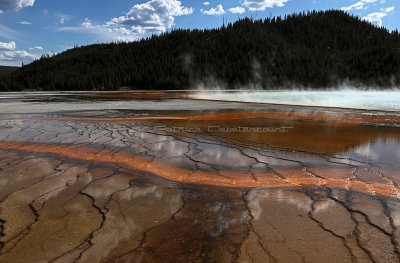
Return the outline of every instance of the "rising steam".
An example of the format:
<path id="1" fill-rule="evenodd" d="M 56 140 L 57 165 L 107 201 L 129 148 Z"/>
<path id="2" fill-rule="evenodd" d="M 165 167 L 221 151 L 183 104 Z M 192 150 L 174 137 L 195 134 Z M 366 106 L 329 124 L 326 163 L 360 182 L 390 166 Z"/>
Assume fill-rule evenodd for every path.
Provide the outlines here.
<path id="1" fill-rule="evenodd" d="M 258 90 L 224 91 L 204 91 L 200 90 L 193 95 L 194 98 L 199 99 L 232 101 L 265 103 L 312 106 L 331 107 L 375 110 L 396 111 L 400 111 L 400 91 L 396 90 L 386 91 L 339 89 L 341 90 L 319 91 L 303 91 L 299 90 L 281 91 L 262 91 Z"/>

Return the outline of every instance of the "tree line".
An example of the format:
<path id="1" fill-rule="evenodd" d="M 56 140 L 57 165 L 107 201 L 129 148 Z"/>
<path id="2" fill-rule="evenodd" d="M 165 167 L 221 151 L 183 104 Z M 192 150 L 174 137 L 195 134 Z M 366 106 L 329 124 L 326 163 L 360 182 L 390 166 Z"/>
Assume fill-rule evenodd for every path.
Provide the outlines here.
<path id="1" fill-rule="evenodd" d="M 315 89 L 327 88 L 337 86 L 344 82 L 350 82 L 361 87 L 369 86 L 387 88 L 400 85 L 400 36 L 397 30 L 390 32 L 385 28 L 375 26 L 359 18 L 338 10 L 314 11 L 257 20 L 246 18 L 224 25 L 217 29 L 193 30 L 179 29 L 130 43 L 120 43 L 98 44 L 74 48 L 53 56 L 46 55 L 14 72 L 0 78 L 0 91 L 37 90 L 116 90 L 126 86 L 131 89 L 150 90 L 187 89 L 198 83 L 212 84 L 214 80 L 223 84 L 225 88 L 233 89 L 251 85 L 267 89 L 289 88 L 293 86 Z"/>

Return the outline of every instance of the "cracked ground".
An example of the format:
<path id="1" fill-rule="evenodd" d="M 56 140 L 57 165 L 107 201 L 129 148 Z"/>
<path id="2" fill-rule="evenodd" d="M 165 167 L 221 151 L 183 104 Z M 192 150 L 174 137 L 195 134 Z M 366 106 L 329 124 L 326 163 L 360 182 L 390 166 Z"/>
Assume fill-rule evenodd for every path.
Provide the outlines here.
<path id="1" fill-rule="evenodd" d="M 101 101 L 79 95 L 48 101 L 49 97 L 0 100 L 0 172 L 0 262 L 314 262 L 399 262 L 400 192 L 400 115 L 350 110 L 256 105 L 222 102 L 211 102 L 169 97 L 155 97 L 142 93 L 139 97 L 131 96 L 127 99 L 102 94 Z M 74 103 L 70 109 L 59 110 L 65 101 Z M 105 109 L 92 110 L 94 104 Z"/>

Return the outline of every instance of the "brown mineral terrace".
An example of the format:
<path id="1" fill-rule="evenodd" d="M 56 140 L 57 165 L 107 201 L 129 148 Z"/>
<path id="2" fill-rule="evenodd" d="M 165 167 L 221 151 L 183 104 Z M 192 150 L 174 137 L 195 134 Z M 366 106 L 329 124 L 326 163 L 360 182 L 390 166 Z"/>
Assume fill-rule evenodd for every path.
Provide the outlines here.
<path id="1" fill-rule="evenodd" d="M 5 118 L 0 118 L 0 120 L 21 120 L 25 119 L 42 120 L 88 120 L 86 121 L 95 120 L 100 121 L 141 120 L 235 120 L 257 118 L 283 119 L 288 120 L 301 120 L 324 121 L 336 122 L 340 125 L 353 125 L 373 123 L 385 123 L 400 124 L 400 117 L 396 116 L 357 115 L 345 115 L 331 114 L 309 113 L 283 112 L 230 112 L 228 113 L 220 113 L 200 115 L 180 116 L 161 116 L 139 117 L 109 118 L 70 117 L 51 117 Z M 332 123 L 327 124 L 332 126 Z"/>
<path id="2" fill-rule="evenodd" d="M 326 153 L 333 153 L 346 151 L 350 146 L 359 145 L 381 137 L 388 138 L 400 138 L 397 128 L 390 127 L 390 125 L 397 125 L 400 121 L 400 117 L 394 116 L 334 114 L 283 112 L 234 112 L 212 113 L 199 115 L 193 114 L 162 112 L 156 111 L 151 116 L 131 117 L 80 117 L 74 116 L 52 117 L 0 117 L 0 121 L 21 121 L 25 120 L 38 121 L 94 121 L 98 122 L 141 121 L 153 121 L 155 126 L 176 127 L 191 130 L 199 130 L 203 133 L 212 134 L 216 136 L 233 138 L 255 143 L 262 143 L 276 146 L 308 151 Z M 226 132 L 227 127 L 233 129 L 246 126 L 247 130 L 258 128 L 270 129 L 271 132 L 252 133 L 236 131 Z M 376 129 L 373 125 L 381 125 L 380 130 Z M 188 132 L 184 132 L 182 136 L 187 136 Z M 281 128 L 286 132 L 278 132 Z M 179 128 L 175 134 L 179 135 Z"/>
<path id="3" fill-rule="evenodd" d="M 179 98 L 186 97 L 186 93 L 182 92 L 117 92 L 115 93 L 109 93 L 101 94 L 103 93 L 91 94 L 85 94 L 79 95 L 84 98 L 85 98 L 110 99 L 160 99 Z"/>
<path id="4" fill-rule="evenodd" d="M 0 142 L 0 149 L 5 150 L 11 150 L 35 153 L 41 153 L 54 154 L 71 159 L 75 159 L 83 161 L 98 162 L 126 165 L 135 171 L 139 171 L 142 173 L 149 173 L 173 181 L 181 183 L 202 184 L 207 185 L 227 187 L 252 188 L 258 187 L 265 188 L 303 186 L 311 186 L 337 188 L 342 188 L 348 190 L 361 192 L 374 195 L 384 195 L 392 197 L 400 198 L 400 188 L 392 183 L 390 180 L 386 181 L 383 176 L 377 179 L 375 178 L 369 182 L 367 181 L 368 175 L 361 181 L 350 179 L 358 173 L 361 177 L 364 172 L 372 177 L 376 175 L 378 177 L 379 173 L 375 171 L 366 171 L 360 172 L 353 168 L 349 168 L 345 169 L 316 167 L 296 169 L 276 169 L 266 172 L 254 170 L 241 172 L 239 171 L 219 170 L 218 173 L 202 171 L 195 171 L 173 166 L 161 161 L 132 155 L 117 153 L 105 150 L 98 152 L 94 149 L 87 147 L 79 149 L 62 145 L 44 145 L 28 143 L 6 142 Z M 390 178 L 400 178 L 400 171 L 390 171 Z"/>

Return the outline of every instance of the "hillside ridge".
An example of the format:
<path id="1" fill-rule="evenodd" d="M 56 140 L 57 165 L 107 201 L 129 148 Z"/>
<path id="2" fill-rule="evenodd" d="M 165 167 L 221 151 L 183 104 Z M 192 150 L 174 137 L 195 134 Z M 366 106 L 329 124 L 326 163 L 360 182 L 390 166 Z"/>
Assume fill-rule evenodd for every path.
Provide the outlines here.
<path id="1" fill-rule="evenodd" d="M 296 86 L 313 89 L 318 89 L 338 86 L 345 82 L 364 87 L 388 88 L 400 85 L 400 36 L 397 30 L 390 32 L 382 27 L 377 27 L 356 17 L 339 10 L 314 11 L 258 20 L 244 18 L 216 29 L 194 30 L 179 29 L 134 42 L 122 43 L 96 44 L 71 49 L 51 57 L 46 54 L 36 61 L 0 78 L 0 91 L 37 90 L 115 90 L 125 87 L 142 90 L 187 89 L 200 83 L 207 87 L 218 85 L 231 89 L 245 87 L 249 85 L 267 89 L 278 89 Z"/>

